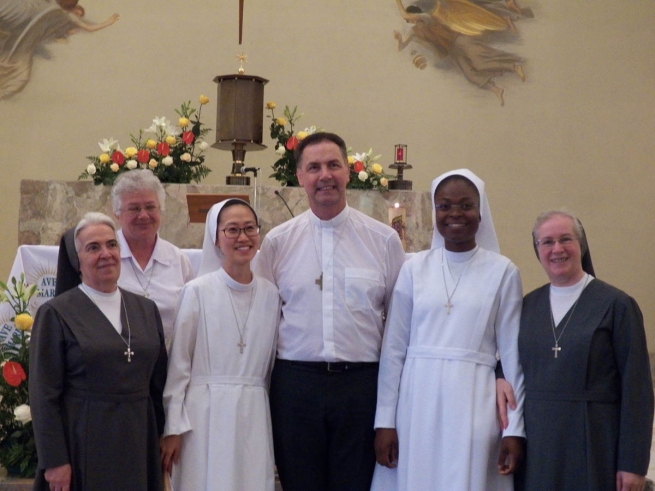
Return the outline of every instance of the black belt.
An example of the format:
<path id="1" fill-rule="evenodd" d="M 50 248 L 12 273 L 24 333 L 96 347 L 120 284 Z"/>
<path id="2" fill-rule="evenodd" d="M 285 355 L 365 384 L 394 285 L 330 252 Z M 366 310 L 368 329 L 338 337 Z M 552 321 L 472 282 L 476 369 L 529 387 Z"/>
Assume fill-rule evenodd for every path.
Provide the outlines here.
<path id="1" fill-rule="evenodd" d="M 300 361 L 280 359 L 276 359 L 275 363 L 284 366 L 305 368 L 318 372 L 326 372 L 339 373 L 348 371 L 374 368 L 378 368 L 379 364 L 378 362 L 333 362 L 311 361 Z"/>

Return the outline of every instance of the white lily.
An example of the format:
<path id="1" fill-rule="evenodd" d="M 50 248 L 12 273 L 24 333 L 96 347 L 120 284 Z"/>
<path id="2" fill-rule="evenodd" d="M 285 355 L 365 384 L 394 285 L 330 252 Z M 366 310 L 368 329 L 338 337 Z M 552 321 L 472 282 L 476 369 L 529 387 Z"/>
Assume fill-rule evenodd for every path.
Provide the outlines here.
<path id="1" fill-rule="evenodd" d="M 168 135 L 176 136 L 181 135 L 182 131 L 179 127 L 175 126 L 171 126 L 170 124 L 167 124 L 165 128 L 165 133 Z"/>
<path id="2" fill-rule="evenodd" d="M 317 131 L 317 127 L 313 125 L 309 127 L 307 127 L 303 130 L 309 135 L 313 134 Z"/>
<path id="3" fill-rule="evenodd" d="M 367 158 L 371 154 L 365 153 L 355 153 L 353 156 L 353 157 L 355 161 L 359 161 L 363 163 L 365 163 Z"/>
<path id="4" fill-rule="evenodd" d="M 154 133 L 156 133 L 160 128 L 164 128 L 171 124 L 170 123 L 169 120 L 165 117 L 155 117 L 153 120 L 153 124 L 148 128 L 143 131 Z"/>
<path id="5" fill-rule="evenodd" d="M 117 148 L 118 142 L 112 138 L 106 139 L 106 138 L 99 142 L 98 143 L 98 144 L 102 151 L 106 153 L 110 153 L 111 152 Z"/>

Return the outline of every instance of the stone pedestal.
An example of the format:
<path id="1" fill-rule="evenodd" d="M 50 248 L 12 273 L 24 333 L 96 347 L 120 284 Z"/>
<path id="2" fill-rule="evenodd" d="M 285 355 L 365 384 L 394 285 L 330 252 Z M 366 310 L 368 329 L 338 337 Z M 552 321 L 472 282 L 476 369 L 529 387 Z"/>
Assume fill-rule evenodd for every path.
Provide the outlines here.
<path id="1" fill-rule="evenodd" d="M 19 221 L 19 244 L 46 245 L 58 245 L 61 234 L 79 221 L 87 211 L 100 211 L 113 216 L 109 195 L 111 186 L 96 186 L 90 181 L 50 181 L 22 180 L 21 185 L 21 195 Z M 429 248 L 432 236 L 431 203 L 428 192 L 402 191 L 390 191 L 386 192 L 372 191 L 348 190 L 347 197 L 350 206 L 384 223 L 388 222 L 388 208 L 397 203 L 408 211 L 405 229 L 407 252 L 416 252 Z M 254 187 L 248 186 L 196 185 L 167 184 L 165 208 L 160 229 L 161 236 L 182 248 L 202 248 L 204 224 L 190 223 L 186 198 L 187 194 L 249 194 L 251 203 L 254 203 Z M 273 227 L 291 218 L 291 214 L 275 191 L 279 192 L 296 216 L 309 208 L 305 192 L 302 188 L 292 187 L 261 186 L 257 188 L 258 212 L 262 229 L 262 237 Z"/>

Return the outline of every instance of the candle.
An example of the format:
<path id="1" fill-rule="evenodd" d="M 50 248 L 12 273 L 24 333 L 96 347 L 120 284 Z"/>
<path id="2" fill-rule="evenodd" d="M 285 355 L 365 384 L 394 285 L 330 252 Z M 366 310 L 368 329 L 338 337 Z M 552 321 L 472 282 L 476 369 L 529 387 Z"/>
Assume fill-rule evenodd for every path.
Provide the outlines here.
<path id="1" fill-rule="evenodd" d="M 407 248 L 405 239 L 406 221 L 406 208 L 402 206 L 397 202 L 393 206 L 388 208 L 389 225 L 397 231 L 401 240 L 402 245 L 405 250 Z"/>
<path id="2" fill-rule="evenodd" d="M 402 144 L 399 144 L 395 145 L 395 163 L 406 163 L 406 161 L 407 145 Z"/>

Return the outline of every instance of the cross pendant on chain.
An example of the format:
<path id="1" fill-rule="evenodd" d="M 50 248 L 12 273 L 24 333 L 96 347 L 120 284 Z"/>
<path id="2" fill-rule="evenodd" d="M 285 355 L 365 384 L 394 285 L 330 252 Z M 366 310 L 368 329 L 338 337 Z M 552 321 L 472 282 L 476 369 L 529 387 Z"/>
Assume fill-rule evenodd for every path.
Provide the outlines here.
<path id="1" fill-rule="evenodd" d="M 550 349 L 554 352 L 554 358 L 558 358 L 558 352 L 563 348 L 559 347 L 558 342 L 556 342 L 554 347 Z"/>
<path id="2" fill-rule="evenodd" d="M 450 311 L 453 306 L 454 305 L 450 302 L 450 298 L 444 305 L 444 306 L 447 310 L 447 315 L 451 314 L 450 313 Z"/>
<path id="3" fill-rule="evenodd" d="M 124 353 L 124 354 L 127 358 L 127 361 L 130 362 L 131 362 L 131 356 L 135 354 L 134 353 L 128 346 L 128 348 Z"/>
<path id="4" fill-rule="evenodd" d="M 322 271 L 320 277 L 315 280 L 315 284 L 318 285 L 320 290 L 322 290 L 323 282 L 323 274 Z"/>
<path id="5" fill-rule="evenodd" d="M 240 349 L 240 353 L 243 354 L 243 350 L 246 345 L 246 343 L 242 340 L 239 341 L 238 345 Z"/>

